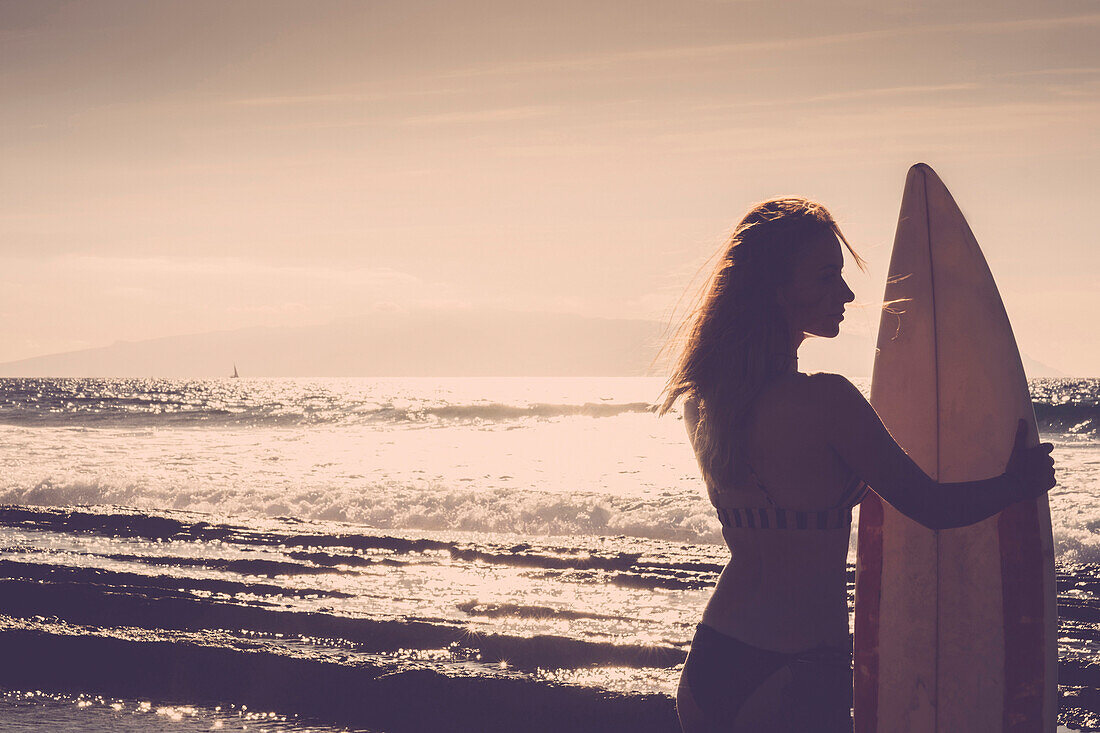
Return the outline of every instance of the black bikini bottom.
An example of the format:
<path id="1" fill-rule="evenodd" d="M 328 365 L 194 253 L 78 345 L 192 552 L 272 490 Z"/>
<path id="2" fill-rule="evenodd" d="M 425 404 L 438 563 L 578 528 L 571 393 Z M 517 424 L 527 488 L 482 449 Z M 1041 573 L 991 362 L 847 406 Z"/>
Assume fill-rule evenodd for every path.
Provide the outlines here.
<path id="1" fill-rule="evenodd" d="M 821 647 L 798 653 L 781 653 L 752 646 L 699 623 L 683 671 L 691 696 L 713 730 L 729 730 L 745 702 L 763 682 L 785 666 L 790 672 L 790 681 L 785 688 L 783 710 L 776 712 L 789 719 L 790 730 L 809 731 L 851 731 L 852 672 L 850 650 L 834 647 Z"/>

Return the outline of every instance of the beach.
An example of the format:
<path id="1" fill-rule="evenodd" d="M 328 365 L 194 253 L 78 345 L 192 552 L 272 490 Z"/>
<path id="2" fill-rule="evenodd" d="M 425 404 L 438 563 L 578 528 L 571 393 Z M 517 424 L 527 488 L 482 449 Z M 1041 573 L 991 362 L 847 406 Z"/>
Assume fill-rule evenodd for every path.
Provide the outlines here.
<path id="1" fill-rule="evenodd" d="M 678 415 L 655 417 L 660 379 L 543 379 L 239 380 L 3 379 L 0 390 L 0 646 L 8 663 L 0 674 L 5 717 L 83 730 L 233 730 L 245 725 L 272 730 L 677 730 L 672 698 L 691 635 L 727 554 Z M 1099 379 L 1038 379 L 1030 384 L 1043 439 L 1054 443 L 1060 484 L 1050 493 L 1058 567 L 1061 723 L 1070 730 L 1100 730 L 1100 517 L 1095 498 L 1100 482 Z M 849 604 L 854 577 L 854 531 L 849 560 Z"/>

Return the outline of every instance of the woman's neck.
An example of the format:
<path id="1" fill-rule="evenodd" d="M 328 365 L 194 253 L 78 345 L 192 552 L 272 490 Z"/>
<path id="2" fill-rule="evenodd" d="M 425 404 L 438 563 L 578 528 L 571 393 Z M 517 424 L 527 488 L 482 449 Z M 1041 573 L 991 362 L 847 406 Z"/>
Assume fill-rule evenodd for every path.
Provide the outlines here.
<path id="1" fill-rule="evenodd" d="M 798 349 L 805 338 L 805 334 L 801 331 L 794 335 L 793 333 L 787 353 L 783 355 L 785 358 L 783 373 L 793 374 L 798 372 L 798 357 L 797 353 Z"/>

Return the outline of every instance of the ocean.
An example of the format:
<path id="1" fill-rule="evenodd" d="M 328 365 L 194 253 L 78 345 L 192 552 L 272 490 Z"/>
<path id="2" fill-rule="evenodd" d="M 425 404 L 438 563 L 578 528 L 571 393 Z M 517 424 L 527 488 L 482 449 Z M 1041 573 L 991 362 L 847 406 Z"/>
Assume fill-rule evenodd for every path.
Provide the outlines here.
<path id="1" fill-rule="evenodd" d="M 243 379 L 208 380 L 102 379 L 0 379 L 0 655 L 0 726 L 58 730 L 485 731 L 677 731 L 672 695 L 695 624 L 727 556 L 678 413 L 657 419 L 653 407 L 662 383 L 653 378 Z M 1061 724 L 1070 730 L 1100 730 L 1100 379 L 1033 379 L 1030 384 L 1042 438 L 1054 443 L 1059 484 L 1050 494 L 1058 564 Z"/>

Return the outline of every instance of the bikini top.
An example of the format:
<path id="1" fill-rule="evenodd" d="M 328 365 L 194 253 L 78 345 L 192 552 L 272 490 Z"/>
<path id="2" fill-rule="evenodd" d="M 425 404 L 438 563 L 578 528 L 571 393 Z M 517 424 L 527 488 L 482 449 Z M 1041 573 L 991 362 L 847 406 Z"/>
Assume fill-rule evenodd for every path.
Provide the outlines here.
<path id="1" fill-rule="evenodd" d="M 765 508 L 737 508 L 717 507 L 718 518 L 723 527 L 751 529 L 845 529 L 851 526 L 851 509 L 861 502 L 869 489 L 868 485 L 853 474 L 846 486 L 839 501 L 831 507 L 818 511 L 803 511 L 780 508 L 750 466 L 749 472 L 756 485 L 764 495 L 770 507 Z"/>

